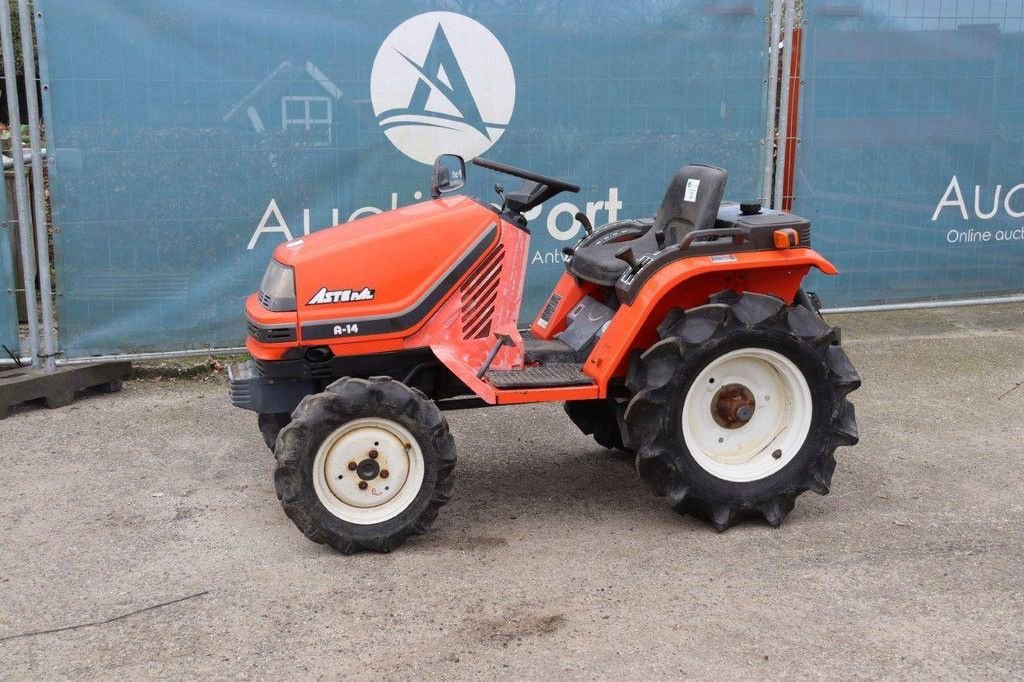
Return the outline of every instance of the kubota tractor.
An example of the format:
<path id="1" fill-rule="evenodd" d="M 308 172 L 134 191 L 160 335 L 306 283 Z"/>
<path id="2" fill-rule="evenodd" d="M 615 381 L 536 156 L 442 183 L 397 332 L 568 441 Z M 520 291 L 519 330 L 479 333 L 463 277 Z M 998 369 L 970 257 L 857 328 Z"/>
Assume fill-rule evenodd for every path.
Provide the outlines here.
<path id="1" fill-rule="evenodd" d="M 443 410 L 540 402 L 562 402 L 571 421 L 602 445 L 634 454 L 639 476 L 677 511 L 707 520 L 720 531 L 749 516 L 778 526 L 804 490 L 827 494 L 835 465 L 834 450 L 858 441 L 853 405 L 846 398 L 861 382 L 840 344 L 839 332 L 823 322 L 816 297 L 802 290 L 802 281 L 812 266 L 832 276 L 837 269 L 810 247 L 809 221 L 757 205 L 723 202 L 727 172 L 707 165 L 687 165 L 675 173 L 654 219 L 621 221 L 595 228 L 578 213 L 587 236 L 566 252 L 566 271 L 527 330 L 517 329 L 529 240 L 526 213 L 563 191 L 579 192 L 574 184 L 479 158 L 473 164 L 522 179 L 517 192 L 498 191 L 501 207 L 452 192 L 463 186 L 466 167 L 460 156 L 442 155 L 434 165 L 431 200 L 334 227 L 280 245 L 259 287 L 246 301 L 250 361 L 229 368 L 232 403 L 259 413 L 259 427 L 276 457 L 275 488 L 288 516 L 308 538 L 346 553 L 362 550 L 389 551 L 429 526 L 451 494 L 456 453 Z"/>

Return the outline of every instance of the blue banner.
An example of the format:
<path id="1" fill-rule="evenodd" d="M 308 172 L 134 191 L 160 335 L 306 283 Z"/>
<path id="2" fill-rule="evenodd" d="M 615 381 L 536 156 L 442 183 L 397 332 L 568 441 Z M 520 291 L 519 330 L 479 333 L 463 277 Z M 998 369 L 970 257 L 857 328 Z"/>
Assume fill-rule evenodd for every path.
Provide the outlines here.
<path id="1" fill-rule="evenodd" d="M 561 250 L 582 235 L 572 215 L 583 210 L 596 224 L 653 214 L 676 168 L 698 161 L 729 169 L 728 197 L 746 200 L 760 195 L 765 94 L 766 3 L 729 0 L 525 2 L 266 0 L 36 0 L 44 10 L 55 165 L 51 167 L 62 345 L 69 355 L 239 346 L 244 340 L 243 297 L 255 288 L 274 248 L 288 238 L 420 200 L 428 193 L 430 160 L 442 151 L 486 157 L 579 183 L 580 194 L 558 196 L 531 216 L 533 238 L 522 319 L 530 319 L 563 269 Z M 495 201 L 494 181 L 513 189 L 516 181 L 471 166 L 468 192 Z"/>
<path id="2" fill-rule="evenodd" d="M 803 44 L 803 87 L 796 174 L 794 211 L 813 220 L 815 248 L 834 261 L 841 271 L 839 278 L 816 278 L 815 284 L 828 305 L 857 305 L 994 295 L 1024 292 L 1024 90 L 1019 79 L 1024 67 L 1024 21 L 1021 2 L 960 3 L 937 0 L 807 0 Z"/>

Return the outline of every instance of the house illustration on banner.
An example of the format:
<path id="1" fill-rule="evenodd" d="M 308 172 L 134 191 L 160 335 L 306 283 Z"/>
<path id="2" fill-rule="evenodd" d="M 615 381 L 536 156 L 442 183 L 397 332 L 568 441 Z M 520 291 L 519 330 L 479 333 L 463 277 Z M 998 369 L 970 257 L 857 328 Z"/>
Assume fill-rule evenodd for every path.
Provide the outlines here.
<path id="1" fill-rule="evenodd" d="M 256 133 L 263 133 L 273 130 L 284 132 L 295 130 L 310 132 L 318 144 L 330 144 L 335 114 L 334 103 L 340 99 L 343 93 L 315 64 L 307 60 L 301 67 L 285 60 L 238 102 L 223 117 L 223 122 L 246 121 Z"/>

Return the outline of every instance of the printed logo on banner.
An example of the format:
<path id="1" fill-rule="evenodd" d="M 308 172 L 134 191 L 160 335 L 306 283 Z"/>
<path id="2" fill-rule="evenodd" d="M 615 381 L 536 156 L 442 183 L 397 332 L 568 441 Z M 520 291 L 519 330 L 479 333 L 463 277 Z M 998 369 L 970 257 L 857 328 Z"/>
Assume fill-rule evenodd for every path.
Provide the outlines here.
<path id="1" fill-rule="evenodd" d="M 475 20 L 459 13 L 436 11 L 415 15 L 396 26 L 381 43 L 370 70 L 370 97 L 375 116 L 385 136 L 403 155 L 429 166 L 441 153 L 456 153 L 468 159 L 486 152 L 499 140 L 510 124 L 516 102 L 516 78 L 508 53 L 494 34 Z M 348 222 L 424 198 L 422 192 L 380 187 L 383 195 L 371 204 L 363 197 L 346 198 L 359 204 L 334 206 L 329 214 L 291 203 L 292 198 L 269 197 L 245 248 L 252 251 L 263 238 L 286 242 L 322 226 Z M 565 260 L 561 242 L 578 241 L 584 228 L 573 216 L 582 210 L 594 225 L 617 222 L 623 204 L 618 187 L 608 187 L 607 192 L 535 207 L 525 215 L 539 229 L 546 229 L 547 240 L 540 241 L 529 258 L 530 266 L 563 269 Z M 283 128 L 321 123 L 309 108 L 283 117 L 280 123 L 270 117 L 278 95 L 287 96 L 273 109 L 286 113 L 299 96 L 324 96 L 320 89 L 340 99 L 342 92 L 315 67 L 308 65 L 308 77 L 281 78 L 276 70 L 224 117 L 247 121 L 259 132 L 264 121 Z M 261 121 L 257 105 L 266 100 L 268 112 Z M 295 82 L 304 86 L 308 91 L 293 92 Z"/>
<path id="2" fill-rule="evenodd" d="M 993 242 L 1007 242 L 1024 243 L 1024 228 L 1018 220 L 1024 217 L 1024 183 L 1015 184 L 1003 194 L 1004 185 L 998 183 L 994 188 L 975 185 L 968 191 L 967 198 L 973 197 L 973 204 L 966 200 L 957 175 L 954 174 L 933 212 L 931 221 L 936 223 L 940 218 L 951 223 L 944 236 L 948 243 L 958 245 Z M 993 223 L 980 223 L 975 226 L 956 223 L 957 219 L 964 221 L 988 221 L 994 219 Z"/>
<path id="3" fill-rule="evenodd" d="M 468 159 L 483 153 L 496 143 L 509 124 L 515 104 L 516 86 L 512 64 L 503 46 L 489 30 L 469 17 L 451 12 L 427 12 L 413 17 L 400 24 L 385 38 L 374 60 L 370 82 L 371 101 L 379 124 L 392 144 L 405 155 L 423 164 L 432 164 L 440 153 L 456 153 Z"/>
<path id="4" fill-rule="evenodd" d="M 226 124 L 236 120 L 251 127 L 254 132 L 264 134 L 271 130 L 285 133 L 296 130 L 310 135 L 307 139 L 317 146 L 328 146 L 332 140 L 332 130 L 335 120 L 335 102 L 341 99 L 343 94 L 336 84 L 311 61 L 307 60 L 302 66 L 284 60 L 250 91 L 234 104 L 221 118 Z"/>

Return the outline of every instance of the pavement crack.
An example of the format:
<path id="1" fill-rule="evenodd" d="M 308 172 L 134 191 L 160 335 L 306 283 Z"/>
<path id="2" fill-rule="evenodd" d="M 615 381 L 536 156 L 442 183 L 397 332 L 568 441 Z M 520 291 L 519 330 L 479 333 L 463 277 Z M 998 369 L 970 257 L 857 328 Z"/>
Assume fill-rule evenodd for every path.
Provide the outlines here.
<path id="1" fill-rule="evenodd" d="M 997 400 L 1000 400 L 1019 388 L 1024 384 L 1024 379 L 1016 382 L 1013 387 L 1012 387 L 997 398 Z"/>
<path id="2" fill-rule="evenodd" d="M 175 599 L 141 608 L 106 619 L 55 628 L 32 631 L 0 637 L 0 642 L 29 637 L 109 624 L 139 614 L 207 595 L 209 590 L 200 592 Z"/>

